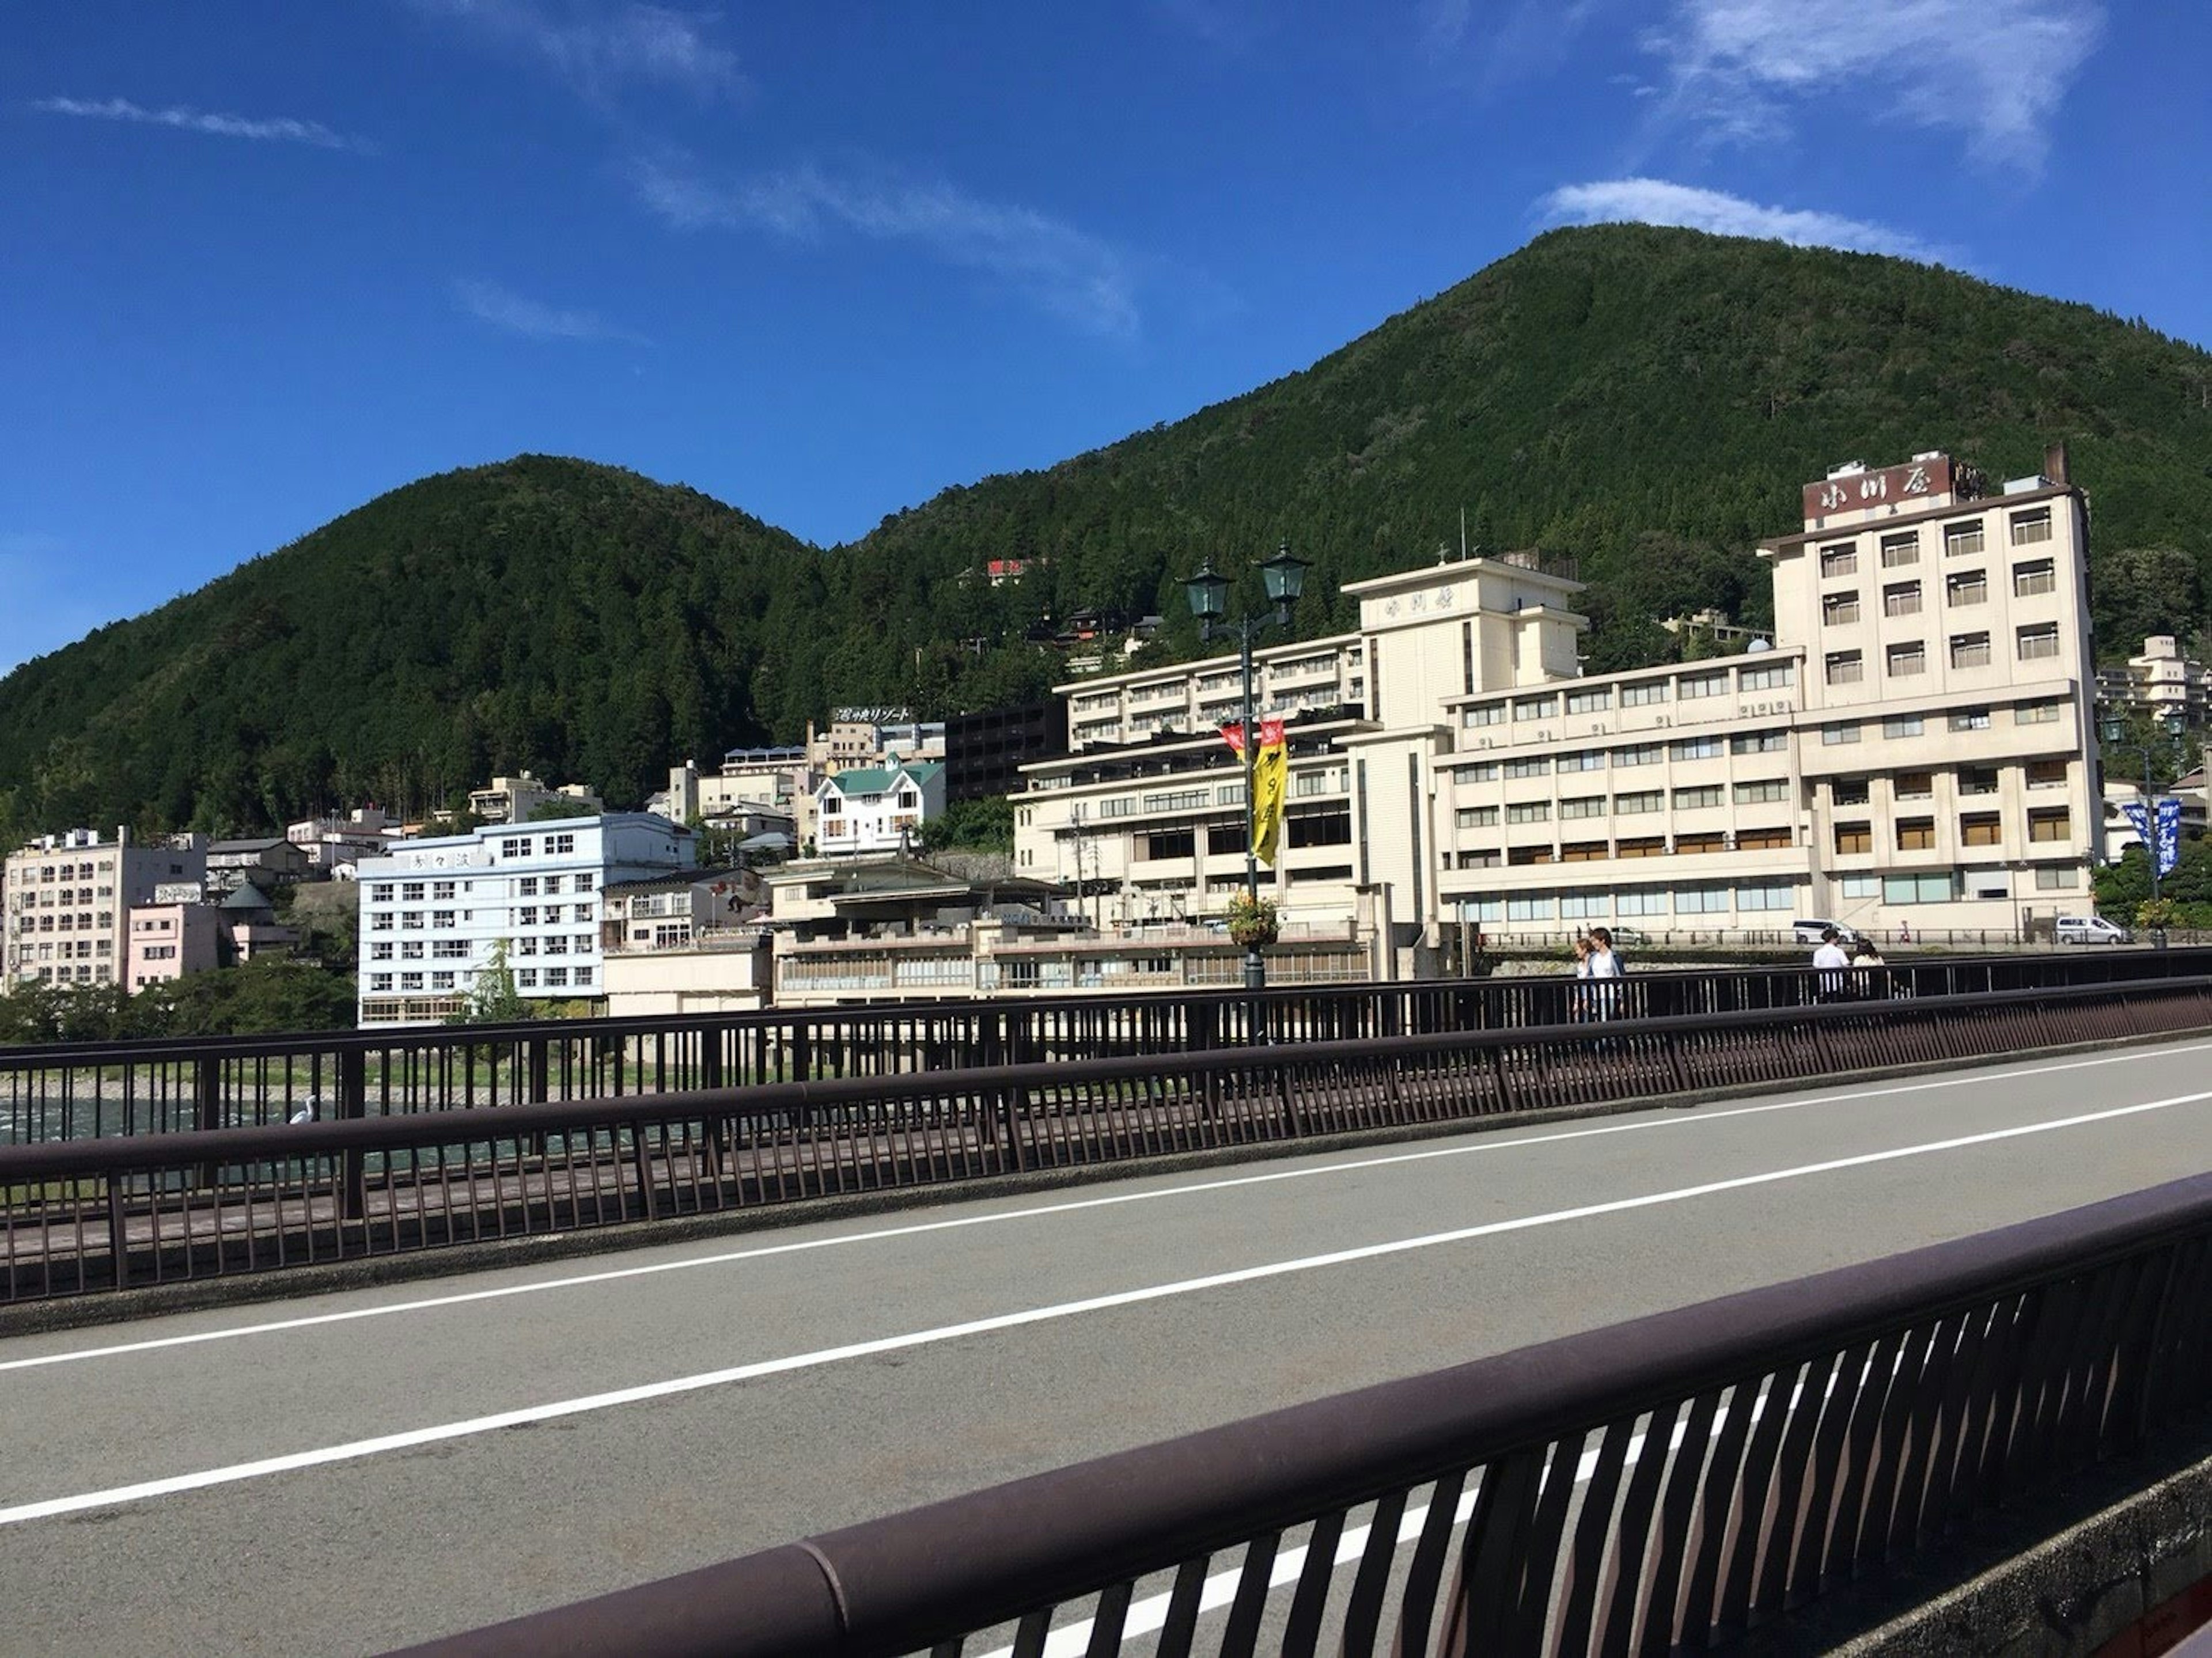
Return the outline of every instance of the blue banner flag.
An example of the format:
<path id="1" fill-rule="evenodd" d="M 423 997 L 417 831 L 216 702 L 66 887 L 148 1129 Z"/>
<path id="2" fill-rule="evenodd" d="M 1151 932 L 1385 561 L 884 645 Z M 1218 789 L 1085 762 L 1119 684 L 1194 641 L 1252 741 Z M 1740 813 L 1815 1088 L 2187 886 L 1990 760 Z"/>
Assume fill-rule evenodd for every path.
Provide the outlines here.
<path id="1" fill-rule="evenodd" d="M 2123 802 L 2122 808 L 2143 847 L 2148 851 L 2153 844 L 2153 831 L 2150 807 L 2142 802 Z"/>
<path id="2" fill-rule="evenodd" d="M 2172 873 L 2179 863 L 2181 822 L 2181 803 L 2178 799 L 2166 798 L 2156 801 L 2155 851 L 2157 872 L 2162 877 Z"/>

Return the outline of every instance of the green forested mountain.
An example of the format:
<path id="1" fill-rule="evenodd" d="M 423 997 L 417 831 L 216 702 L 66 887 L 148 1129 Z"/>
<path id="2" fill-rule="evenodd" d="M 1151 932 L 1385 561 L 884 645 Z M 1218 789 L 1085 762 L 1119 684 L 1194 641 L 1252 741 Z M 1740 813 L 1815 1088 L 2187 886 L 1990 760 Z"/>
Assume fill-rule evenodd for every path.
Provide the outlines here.
<path id="1" fill-rule="evenodd" d="M 1086 608 L 1168 616 L 1163 654 L 1192 651 L 1179 581 L 1206 555 L 1225 565 L 1290 543 L 1316 564 L 1298 630 L 1321 634 L 1350 622 L 1337 583 L 1431 560 L 1461 530 L 1488 549 L 1534 545 L 1577 556 L 1592 590 L 1594 667 L 1655 659 L 1668 647 L 1652 617 L 1709 603 L 1759 619 L 1766 604 L 1755 540 L 1795 528 L 1798 486 L 1839 461 L 1945 448 L 2001 478 L 2037 470 L 2046 440 L 2064 439 L 2094 505 L 2093 564 L 2101 649 L 2124 655 L 2148 629 L 2197 630 L 2212 579 L 2212 355 L 2135 323 L 1901 261 L 1633 226 L 1555 231 L 1294 376 L 1049 469 L 950 489 L 848 546 L 821 551 L 697 493 L 581 461 L 530 457 L 411 483 L 149 616 L 109 627 L 0 681 L 0 832 L 89 823 L 239 829 L 363 796 L 407 805 L 520 766 L 586 780 L 623 805 L 641 799 L 670 761 L 761 738 L 788 739 L 834 701 L 907 701 L 930 714 L 1006 701 L 1049 683 L 1058 661 L 1024 641 L 1042 618 Z M 1044 559 L 1028 580 L 999 589 L 962 576 L 998 556 Z"/>

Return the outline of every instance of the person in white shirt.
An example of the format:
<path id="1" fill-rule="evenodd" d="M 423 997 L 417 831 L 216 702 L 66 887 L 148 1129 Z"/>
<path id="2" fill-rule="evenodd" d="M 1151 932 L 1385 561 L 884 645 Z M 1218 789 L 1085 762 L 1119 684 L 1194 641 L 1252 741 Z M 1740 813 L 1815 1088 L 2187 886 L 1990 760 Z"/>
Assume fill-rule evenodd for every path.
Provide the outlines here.
<path id="1" fill-rule="evenodd" d="M 1593 928 L 1589 935 L 1591 946 L 1588 960 L 1587 970 L 1595 1017 L 1601 1020 L 1613 1018 L 1619 1010 L 1624 971 L 1614 949 L 1609 930 L 1602 926 Z"/>
<path id="2" fill-rule="evenodd" d="M 1839 943 L 1840 934 L 1834 926 L 1823 928 L 1822 942 L 1814 952 L 1811 965 L 1820 975 L 1816 988 L 1822 999 L 1838 997 L 1844 993 L 1846 982 L 1844 970 L 1849 967 L 1849 957 Z"/>

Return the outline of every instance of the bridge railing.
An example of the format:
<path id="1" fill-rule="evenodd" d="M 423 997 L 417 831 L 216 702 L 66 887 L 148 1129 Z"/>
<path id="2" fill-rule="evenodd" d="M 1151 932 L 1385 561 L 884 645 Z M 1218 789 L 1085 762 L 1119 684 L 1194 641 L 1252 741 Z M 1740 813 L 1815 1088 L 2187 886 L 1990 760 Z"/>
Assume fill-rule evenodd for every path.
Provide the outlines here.
<path id="1" fill-rule="evenodd" d="M 1767 1084 L 2212 1026 L 2212 976 L 1940 997 L 1859 999 L 1730 1014 L 1637 1019 L 1595 1017 L 1555 1025 L 1199 1050 L 678 1092 L 0 1148 L 0 1303 L 783 1206 L 807 1200 L 1359 1132 L 1456 1123 L 1504 1114 L 1663 1097 L 1715 1086 Z M 1611 1005 L 1588 1002 L 1567 1011 L 1601 1016 Z M 1829 989 L 1881 989 L 1875 979 Z"/>
<path id="2" fill-rule="evenodd" d="M 1565 975 L 1290 987 L 1267 991 L 969 1000 L 585 1021 L 0 1048 L 0 1145 L 280 1125 L 301 1118 L 349 1120 L 760 1084 L 1248 1047 L 1256 1040 L 1280 1043 L 1540 1027 L 1569 1022 L 1577 1011 Z M 1931 958 L 1874 969 L 1884 993 L 1913 998 L 2105 983 L 2212 972 L 2212 949 Z M 1804 967 L 1632 972 L 1614 992 L 1623 1017 L 1719 1015 L 1813 1005 L 1825 990 Z"/>
<path id="3" fill-rule="evenodd" d="M 2136 1453 L 2212 1407 L 2212 1175 L 2002 1230 L 1620 1324 L 1109 1456 L 413 1649 L 419 1658 L 520 1658 L 538 1653 L 780 1655 L 1116 1654 L 1132 1638 L 1166 1658 L 1206 1653 L 1518 1655 L 1663 1654 L 1707 1649 L 1778 1624 L 1841 1585 L 1914 1569 L 1933 1551 L 2093 1464 Z"/>

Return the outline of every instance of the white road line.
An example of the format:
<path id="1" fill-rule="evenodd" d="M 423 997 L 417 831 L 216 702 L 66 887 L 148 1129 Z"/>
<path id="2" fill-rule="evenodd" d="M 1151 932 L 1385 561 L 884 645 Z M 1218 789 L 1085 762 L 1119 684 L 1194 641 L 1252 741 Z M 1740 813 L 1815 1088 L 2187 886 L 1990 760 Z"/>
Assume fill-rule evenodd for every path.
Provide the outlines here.
<path id="1" fill-rule="evenodd" d="M 1744 1117 L 2118 1064 L 2142 1062 L 2142 1050 L 2034 1066 L 1979 1071 L 1886 1087 L 1814 1094 L 1752 1106 L 1668 1113 L 1657 1117 L 1545 1133 L 1486 1133 L 1467 1143 L 1293 1168 L 805 1239 L 366 1307 L 0 1361 L 1 1373 L 306 1329 L 562 1290 L 585 1288 L 631 1278 L 986 1225 L 1451 1157 L 1500 1154 L 1523 1148 L 1615 1135 L 1696 1127 Z M 2212 1052 L 2212 1042 L 2155 1049 L 2160 1055 Z M 988 1200 L 989 1193 L 946 1187 L 946 1198 Z M 1132 1164 L 1127 1177 L 1144 1178 L 1142 1165 Z"/>
<path id="2" fill-rule="evenodd" d="M 1662 1206 L 1729 1192 L 2104 1122 L 2212 1099 L 2211 1089 L 2090 1113 L 1721 1180 L 1674 1189 L 1239 1269 L 912 1332 L 194 1473 L 0 1509 L 0 1525 L 12 1524 L 233 1483 L 704 1390 L 720 1386 L 1188 1295 L 1510 1233 Z"/>

